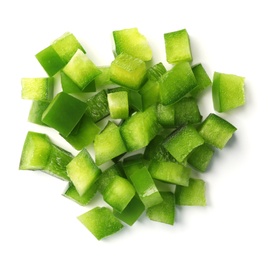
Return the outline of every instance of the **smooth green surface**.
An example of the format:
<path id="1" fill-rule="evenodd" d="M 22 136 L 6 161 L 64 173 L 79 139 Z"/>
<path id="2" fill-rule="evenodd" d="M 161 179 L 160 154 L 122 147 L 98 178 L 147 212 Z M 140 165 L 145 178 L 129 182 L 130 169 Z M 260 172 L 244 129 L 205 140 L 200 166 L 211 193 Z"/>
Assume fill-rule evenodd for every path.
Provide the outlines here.
<path id="1" fill-rule="evenodd" d="M 135 57 L 145 61 L 150 61 L 152 58 L 152 51 L 150 46 L 145 36 L 141 34 L 137 28 L 126 28 L 128 29 L 117 30 L 113 31 L 113 37 L 115 45 L 115 50 L 117 55 L 118 55 L 124 52 Z"/>
<path id="2" fill-rule="evenodd" d="M 194 127 L 190 125 L 185 126 L 185 127 L 178 129 L 168 137 L 165 141 L 163 145 L 178 162 L 182 163 L 186 158 L 192 151 L 192 150 L 201 145 L 204 143 L 204 139 L 202 138 Z"/>
<path id="3" fill-rule="evenodd" d="M 77 154 L 67 166 L 66 168 L 67 172 L 67 174 L 71 180 L 80 196 L 84 195 L 84 194 L 96 181 L 101 173 L 101 170 L 97 167 L 88 151 L 84 149 Z"/>
<path id="4" fill-rule="evenodd" d="M 107 96 L 108 100 L 108 104 L 111 118 L 114 119 L 124 119 L 128 118 L 129 114 L 129 107 L 128 96 L 128 92 L 124 91 L 118 91 L 120 92 L 109 93 Z"/>
<path id="5" fill-rule="evenodd" d="M 245 90 L 244 88 L 245 78 L 237 75 L 215 72 L 214 74 L 212 90 L 212 96 L 213 100 L 214 108 L 217 112 L 225 112 L 236 108 L 244 105 L 245 103 Z"/>
<path id="6" fill-rule="evenodd" d="M 189 185 L 188 187 L 180 186 L 177 185 L 175 191 L 175 202 L 177 205 L 186 206 L 206 206 L 207 202 L 206 201 L 205 186 L 205 182 L 201 179 L 190 178 Z"/>
<path id="7" fill-rule="evenodd" d="M 112 61 L 110 69 L 111 76 L 110 79 L 114 82 L 121 85 L 134 90 L 138 90 L 141 86 L 145 79 L 147 70 L 145 62 L 143 60 L 134 57 L 125 53 L 121 53 Z"/>
<path id="8" fill-rule="evenodd" d="M 22 99 L 26 99 L 40 101 L 51 101 L 53 97 L 54 91 L 54 78 L 50 77 L 45 77 L 41 78 L 22 78 L 21 81 L 22 90 L 21 91 L 21 95 Z"/>
<path id="9" fill-rule="evenodd" d="M 193 60 L 192 56 L 189 38 L 189 36 L 186 29 L 182 29 L 177 31 L 165 33 L 164 36 L 165 44 L 166 58 L 169 64 L 175 64 L 181 61 L 187 61 L 189 62 Z"/>
<path id="10" fill-rule="evenodd" d="M 48 107 L 44 112 L 42 118 L 43 123 L 53 128 L 59 132 L 59 133 L 65 137 L 69 135 L 81 119 L 85 112 L 87 108 L 87 104 L 76 98 L 64 92 L 60 92 L 53 99 Z"/>
<path id="11" fill-rule="evenodd" d="M 123 228 L 124 227 L 122 223 L 114 216 L 112 211 L 108 208 L 104 207 L 96 207 L 94 208 L 79 216 L 78 215 L 78 220 L 99 240 L 100 240 L 117 232 Z"/>
<path id="12" fill-rule="evenodd" d="M 32 123 L 44 126 L 46 126 L 47 125 L 42 122 L 42 115 L 49 105 L 50 103 L 50 101 L 35 101 L 35 99 L 32 103 L 29 113 L 28 117 L 28 121 Z"/>
<path id="13" fill-rule="evenodd" d="M 226 120 L 219 116 L 213 113 L 210 113 L 207 117 L 202 123 L 198 129 L 199 134 L 204 138 L 205 142 L 217 148 L 222 149 L 226 146 L 227 143 L 232 137 L 237 128 L 230 123 Z"/>
<path id="14" fill-rule="evenodd" d="M 160 85 L 159 92 L 160 90 L 160 99 L 162 104 L 165 105 L 173 104 L 182 98 L 194 88 L 197 84 L 196 79 L 193 73 L 190 65 L 189 62 L 178 62 L 173 68 L 169 70 L 164 74 L 162 76 L 159 81 Z"/>
<path id="15" fill-rule="evenodd" d="M 163 200 L 160 204 L 147 208 L 146 213 L 149 218 L 151 220 L 167 224 L 174 225 L 175 215 L 175 197 L 173 193 L 171 192 L 163 192 L 163 191 L 159 193 L 162 196 Z"/>

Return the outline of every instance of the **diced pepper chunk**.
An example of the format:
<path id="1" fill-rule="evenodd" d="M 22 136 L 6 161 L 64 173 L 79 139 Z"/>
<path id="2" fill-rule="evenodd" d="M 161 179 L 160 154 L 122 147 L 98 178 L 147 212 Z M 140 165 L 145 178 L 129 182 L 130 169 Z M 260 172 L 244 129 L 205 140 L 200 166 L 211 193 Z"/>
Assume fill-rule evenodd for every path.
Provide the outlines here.
<path id="1" fill-rule="evenodd" d="M 80 196 L 84 195 L 84 194 L 96 181 L 101 173 L 101 170 L 97 167 L 88 151 L 85 149 L 83 149 L 73 158 L 67 166 L 67 168 L 66 166 L 67 174 L 71 180 Z"/>
<path id="2" fill-rule="evenodd" d="M 186 206 L 206 206 L 205 184 L 205 182 L 201 179 L 200 179 L 190 178 L 189 184 L 190 185 L 186 187 L 177 185 L 175 191 L 175 202 L 177 205 Z"/>
<path id="3" fill-rule="evenodd" d="M 28 117 L 28 121 L 32 123 L 44 126 L 46 126 L 47 125 L 42 122 L 42 116 L 45 110 L 46 110 L 50 103 L 50 101 L 38 101 L 33 100 L 29 113 Z"/>
<path id="4" fill-rule="evenodd" d="M 38 101 L 51 101 L 53 97 L 54 87 L 54 78 L 49 77 L 49 78 L 44 77 L 46 78 L 22 78 L 21 82 L 22 88 L 22 90 L 21 95 L 23 99 L 35 100 Z"/>
<path id="5" fill-rule="evenodd" d="M 212 90 L 212 94 L 214 106 L 214 109 L 218 112 L 225 112 L 232 109 L 242 106 L 245 104 L 245 97 L 244 82 L 245 78 L 237 75 L 215 72 L 214 75 Z"/>
<path id="6" fill-rule="evenodd" d="M 182 163 L 192 151 L 192 150 L 201 145 L 204 143 L 204 140 L 193 126 L 189 125 L 185 126 L 185 127 L 178 129 L 169 136 L 165 141 L 163 145 L 178 162 Z"/>
<path id="7" fill-rule="evenodd" d="M 188 62 L 192 61 L 192 56 L 189 38 L 189 36 L 186 29 L 182 29 L 177 31 L 165 33 L 164 36 L 165 43 L 166 57 L 167 61 L 171 64 L 175 64 L 181 61 L 188 61 Z"/>
<path id="8" fill-rule="evenodd" d="M 215 114 L 211 113 L 207 116 L 207 117 L 202 123 L 198 129 L 199 134 L 204 138 L 205 142 L 217 148 L 222 149 L 223 149 L 229 140 L 230 140 L 237 128 L 230 123 L 226 120 Z"/>
<path id="9" fill-rule="evenodd" d="M 115 51 L 117 55 L 118 55 L 122 53 L 126 53 L 140 59 L 144 61 L 150 61 L 152 58 L 152 51 L 147 40 L 145 36 L 141 34 L 137 28 L 127 28 L 129 29 L 125 29 L 113 31 L 113 37 L 115 45 Z"/>
<path id="10" fill-rule="evenodd" d="M 87 212 L 79 216 L 78 215 L 78 220 L 99 240 L 100 240 L 117 232 L 123 228 L 124 227 L 122 223 L 114 216 L 112 211 L 109 208 L 105 207 L 95 207 Z"/>
<path id="11" fill-rule="evenodd" d="M 87 104 L 76 98 L 64 92 L 60 92 L 53 99 L 48 107 L 44 112 L 42 116 L 42 121 L 47 125 L 53 128 L 58 131 L 62 135 L 65 137 L 69 135 L 78 123 L 84 114 L 87 108 Z"/>
<path id="12" fill-rule="evenodd" d="M 173 225 L 174 224 L 175 216 L 175 197 L 173 193 L 171 192 L 166 192 L 162 191 L 160 193 L 163 199 L 163 201 L 159 204 L 146 209 L 146 213 L 149 218 L 150 219 L 154 221 L 161 222 L 167 224 Z"/>
<path id="13" fill-rule="evenodd" d="M 108 103 L 109 107 L 110 115 L 112 119 L 124 119 L 128 118 L 129 114 L 129 107 L 128 96 L 128 92 L 124 91 L 118 91 L 120 92 L 109 93 L 107 97 L 108 97 Z"/>

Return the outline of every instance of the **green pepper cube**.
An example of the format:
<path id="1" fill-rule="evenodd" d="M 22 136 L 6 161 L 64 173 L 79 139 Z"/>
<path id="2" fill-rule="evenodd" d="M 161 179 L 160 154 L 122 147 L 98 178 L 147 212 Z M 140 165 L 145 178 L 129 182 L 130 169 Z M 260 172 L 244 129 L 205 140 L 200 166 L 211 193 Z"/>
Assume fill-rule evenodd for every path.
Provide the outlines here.
<path id="1" fill-rule="evenodd" d="M 204 138 L 205 142 L 217 148 L 222 149 L 223 149 L 229 140 L 230 140 L 237 128 L 230 123 L 226 120 L 215 114 L 211 113 L 207 116 L 207 117 L 202 123 L 198 129 L 199 134 Z"/>
<path id="2" fill-rule="evenodd" d="M 135 190 L 133 186 L 128 180 L 124 178 L 119 176 L 115 176 L 109 183 L 108 185 L 103 192 L 103 197 L 104 201 L 108 203 L 114 209 L 119 212 L 122 212 L 129 203 L 134 196 L 135 194 Z"/>
<path id="3" fill-rule="evenodd" d="M 163 105 L 168 105 L 172 104 L 176 102 L 182 98 L 194 88 L 197 86 L 197 83 L 191 67 L 189 63 L 190 62 L 178 62 L 173 68 L 169 70 L 164 74 L 161 77 L 159 81 L 160 100 Z"/>
<path id="4" fill-rule="evenodd" d="M 205 143 L 204 144 L 194 149 L 188 157 L 188 158 L 187 162 L 194 168 L 201 172 L 205 172 L 207 169 L 213 157 L 214 153 L 214 149 L 209 145 Z"/>
<path id="5" fill-rule="evenodd" d="M 109 108 L 108 103 L 106 90 L 101 90 L 94 95 L 89 98 L 86 102 L 88 106 L 87 113 L 92 118 L 94 122 L 97 122 L 109 115 Z"/>
<path id="6" fill-rule="evenodd" d="M 28 117 L 28 121 L 32 123 L 44 126 L 46 126 L 47 125 L 42 122 L 42 115 L 49 105 L 51 103 L 48 101 L 43 101 L 33 100 L 29 113 Z"/>
<path id="7" fill-rule="evenodd" d="M 245 78 L 237 75 L 215 72 L 214 74 L 212 90 L 212 96 L 213 100 L 214 108 L 217 112 L 225 112 L 232 109 L 236 108 L 245 104 L 245 95 L 244 84 Z"/>
<path id="8" fill-rule="evenodd" d="M 148 169 L 152 177 L 155 179 L 165 182 L 179 185 L 188 186 L 190 174 L 191 174 L 191 170 L 190 168 L 178 163 L 172 162 L 168 162 L 152 160 L 150 164 Z"/>
<path id="9" fill-rule="evenodd" d="M 69 77 L 78 87 L 81 91 L 84 91 L 101 72 L 95 64 L 89 59 L 85 53 L 83 53 L 79 48 L 67 64 L 63 69 L 63 71 L 67 77 Z"/>
<path id="10" fill-rule="evenodd" d="M 179 129 L 178 129 L 169 136 L 165 141 L 163 145 L 178 162 L 182 163 L 186 158 L 192 151 L 192 150 L 201 145 L 204 143 L 204 139 L 203 139 L 195 128 L 195 127 L 191 125 L 188 125 L 184 127 Z"/>
<path id="11" fill-rule="evenodd" d="M 206 206 L 205 184 L 205 182 L 201 179 L 200 179 L 190 178 L 189 184 L 190 185 L 186 187 L 177 185 L 175 191 L 175 202 L 177 205 L 186 206 Z"/>
<path id="12" fill-rule="evenodd" d="M 110 93 L 107 95 L 108 99 L 108 103 L 109 107 L 110 115 L 112 119 L 124 119 L 128 118 L 129 114 L 129 107 L 128 96 L 128 92 L 124 91 L 120 91 L 118 92 Z"/>
<path id="13" fill-rule="evenodd" d="M 135 195 L 132 199 L 122 212 L 119 212 L 115 210 L 113 210 L 113 214 L 119 219 L 131 226 L 137 221 L 144 211 L 145 209 L 145 207 L 141 200 L 136 196 Z"/>
<path id="14" fill-rule="evenodd" d="M 148 68 L 147 72 L 147 76 L 148 80 L 158 81 L 159 79 L 167 70 L 163 64 L 164 63 L 160 62 Z"/>
<path id="15" fill-rule="evenodd" d="M 153 179 L 146 166 L 145 166 L 140 169 L 130 176 L 130 179 L 139 197 L 147 209 L 148 208 L 158 204 L 162 202 L 163 200 L 158 189 L 157 188 L 155 183 Z"/>
<path id="16" fill-rule="evenodd" d="M 50 77 L 54 76 L 54 75 L 62 69 L 66 64 L 57 53 L 51 45 L 50 45 L 36 54 L 35 56 L 43 68 Z"/>
<path id="17" fill-rule="evenodd" d="M 101 173 L 101 170 L 97 167 L 88 151 L 84 149 L 77 154 L 67 166 L 67 174 L 71 180 L 80 196 L 82 196 L 95 182 L 98 178 Z"/>
<path id="18" fill-rule="evenodd" d="M 158 122 L 156 110 L 156 106 L 151 106 L 145 110 L 141 112 L 141 111 L 137 112 L 130 117 L 121 125 L 120 130 L 121 134 L 126 145 L 128 151 L 132 151 L 137 150 L 144 147 L 148 145 L 151 140 L 155 137 L 161 128 L 160 124 Z"/>
<path id="19" fill-rule="evenodd" d="M 113 122 L 109 121 L 108 123 L 102 132 L 95 136 L 94 144 L 95 156 L 95 160 L 97 165 L 100 165 L 126 152 L 126 147 L 120 134 L 120 131 L 118 126 Z"/>
<path id="20" fill-rule="evenodd" d="M 113 213 L 109 208 L 105 207 L 96 207 L 94 208 L 79 216 L 78 215 L 78 220 L 99 240 L 100 240 L 113 234 L 119 231 L 124 227 L 122 223 L 113 215 Z"/>
<path id="21" fill-rule="evenodd" d="M 78 123 L 83 116 L 87 108 L 87 104 L 76 98 L 64 92 L 60 92 L 53 99 L 48 107 L 44 112 L 42 116 L 42 121 L 47 125 L 53 128 L 59 132 L 59 133 L 65 137 L 69 135 Z"/>
<path id="22" fill-rule="evenodd" d="M 176 126 L 175 125 L 175 108 L 174 104 L 165 106 L 159 103 L 157 106 L 157 113 L 158 121 L 164 128 L 168 128 Z"/>
<path id="23" fill-rule="evenodd" d="M 113 37 L 115 45 L 115 51 L 117 55 L 121 54 L 122 53 L 126 53 L 140 59 L 144 61 L 150 61 L 152 58 L 152 51 L 148 42 L 145 36 L 141 34 L 137 28 L 127 28 L 129 29 L 125 29 L 113 31 Z"/>
<path id="24" fill-rule="evenodd" d="M 110 79 L 110 66 L 98 66 L 98 68 L 101 72 L 102 73 L 98 75 L 95 79 L 95 85 L 97 89 L 99 88 L 113 84 L 113 83 Z"/>
<path id="25" fill-rule="evenodd" d="M 159 89 L 159 85 L 158 81 L 151 80 L 147 80 L 145 84 L 143 85 L 139 91 L 140 94 L 142 98 L 142 105 L 144 110 L 160 101 Z"/>
<path id="26" fill-rule="evenodd" d="M 192 56 L 189 37 L 188 33 L 186 29 L 182 29 L 177 31 L 165 33 L 164 36 L 165 43 L 166 57 L 167 61 L 171 64 L 175 64 L 181 61 L 188 61 L 188 62 L 192 61 Z"/>
<path id="27" fill-rule="evenodd" d="M 167 224 L 172 225 L 174 224 L 175 216 L 175 197 L 173 193 L 165 191 L 161 191 L 160 193 L 163 199 L 163 201 L 159 204 L 146 209 L 146 213 L 149 218 L 151 220 Z"/>
<path id="28" fill-rule="evenodd" d="M 79 48 L 82 52 L 86 53 L 84 49 L 77 39 L 72 33 L 68 32 L 67 32 L 52 42 L 51 45 L 52 47 L 63 61 L 65 64 L 69 62 L 69 61 Z"/>
<path id="29" fill-rule="evenodd" d="M 91 118 L 88 114 L 84 114 L 80 121 L 79 122 L 68 136 L 63 138 L 69 143 L 77 150 L 81 150 L 89 145 L 93 142 L 95 137 L 100 131 L 99 125 L 98 127 L 96 123 L 95 124 Z"/>
<path id="30" fill-rule="evenodd" d="M 93 185 L 81 196 L 80 196 L 72 182 L 69 182 L 67 187 L 64 193 L 63 192 L 63 196 L 77 203 L 82 206 L 84 206 L 88 205 L 95 195 L 97 191 L 97 185 Z"/>
<path id="31" fill-rule="evenodd" d="M 114 82 L 121 85 L 134 90 L 138 90 L 141 86 L 145 80 L 147 71 L 145 62 L 142 60 L 125 53 L 121 53 L 112 61 L 110 69 L 111 70 L 111 74 L 110 79 Z"/>
<path id="32" fill-rule="evenodd" d="M 54 79 L 51 77 L 46 77 L 44 78 L 22 78 L 21 82 L 22 88 L 21 97 L 24 99 L 34 100 L 43 101 L 51 101 L 53 97 L 54 89 Z"/>
<path id="33" fill-rule="evenodd" d="M 193 66 L 192 65 L 192 70 L 196 79 L 197 83 L 197 85 L 194 89 L 190 91 L 190 95 L 194 97 L 198 97 L 200 93 L 210 86 L 211 86 L 212 82 L 205 69 L 201 63 L 200 63 Z"/>
<path id="34" fill-rule="evenodd" d="M 145 162 L 142 154 L 138 153 L 138 154 L 131 155 L 127 157 L 125 157 L 122 164 L 124 172 L 127 178 L 130 180 L 130 176 L 138 171 L 144 167 L 145 167 Z"/>

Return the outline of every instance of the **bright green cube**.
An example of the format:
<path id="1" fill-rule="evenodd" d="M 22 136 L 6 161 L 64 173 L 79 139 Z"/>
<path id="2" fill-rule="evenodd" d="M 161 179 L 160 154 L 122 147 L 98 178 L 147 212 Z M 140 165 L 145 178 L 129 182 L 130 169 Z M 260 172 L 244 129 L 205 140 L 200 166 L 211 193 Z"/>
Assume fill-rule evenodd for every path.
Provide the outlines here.
<path id="1" fill-rule="evenodd" d="M 45 101 L 33 100 L 29 113 L 28 117 L 28 121 L 32 123 L 44 126 L 46 126 L 47 125 L 42 122 L 42 116 L 45 110 L 46 110 L 50 103 L 50 101 Z"/>
<path id="2" fill-rule="evenodd" d="M 190 185 L 186 187 L 177 185 L 175 191 L 175 202 L 177 205 L 186 206 L 206 206 L 207 202 L 206 201 L 205 186 L 205 182 L 201 179 L 190 178 L 189 184 Z"/>
<path id="3" fill-rule="evenodd" d="M 128 118 L 129 114 L 129 110 L 128 93 L 127 91 L 118 91 L 120 92 L 109 93 L 107 96 L 108 100 L 108 104 L 111 118 L 114 119 L 124 119 Z"/>
<path id="4" fill-rule="evenodd" d="M 78 87 L 81 91 L 88 87 L 91 83 L 101 72 L 95 64 L 89 59 L 85 53 L 83 53 L 79 48 L 67 64 L 63 69 L 63 71 L 67 77 L 69 77 Z"/>
<path id="5" fill-rule="evenodd" d="M 198 129 L 199 134 L 204 138 L 205 142 L 217 148 L 222 149 L 223 149 L 229 140 L 230 140 L 237 128 L 230 123 L 226 120 L 215 114 L 211 113 L 207 116 L 207 117 L 202 123 Z"/>
<path id="6" fill-rule="evenodd" d="M 22 99 L 34 100 L 41 101 L 51 101 L 53 97 L 54 91 L 54 78 L 48 77 L 50 78 L 47 77 L 43 78 L 22 78 L 21 82 L 22 88 L 21 95 Z"/>
<path id="7" fill-rule="evenodd" d="M 165 43 L 166 57 L 167 61 L 171 64 L 175 64 L 182 61 L 188 61 L 188 62 L 192 61 L 192 56 L 190 44 L 189 36 L 186 29 L 182 29 L 177 31 L 165 33 L 164 36 Z"/>
<path id="8" fill-rule="evenodd" d="M 111 76 L 110 79 L 114 82 L 118 84 L 134 90 L 138 90 L 141 86 L 145 80 L 147 71 L 145 62 L 142 60 L 125 53 L 121 53 L 112 61 L 110 69 Z"/>
<path id="9" fill-rule="evenodd" d="M 217 112 L 225 112 L 230 110 L 244 105 L 245 103 L 245 92 L 244 88 L 245 78 L 237 75 L 215 72 L 214 75 L 212 90 L 212 96 L 213 100 L 214 108 Z"/>
<path id="10" fill-rule="evenodd" d="M 67 173 L 72 182 L 80 196 L 84 195 L 87 190 L 94 184 L 100 175 L 101 174 L 101 170 L 97 167 L 88 151 L 85 148 L 78 153 L 66 167 Z"/>
<path id="11" fill-rule="evenodd" d="M 124 227 L 122 223 L 114 216 L 112 211 L 109 208 L 105 207 L 95 207 L 87 212 L 79 216 L 78 215 L 78 220 L 99 240 L 100 240 L 113 234 L 119 231 Z"/>

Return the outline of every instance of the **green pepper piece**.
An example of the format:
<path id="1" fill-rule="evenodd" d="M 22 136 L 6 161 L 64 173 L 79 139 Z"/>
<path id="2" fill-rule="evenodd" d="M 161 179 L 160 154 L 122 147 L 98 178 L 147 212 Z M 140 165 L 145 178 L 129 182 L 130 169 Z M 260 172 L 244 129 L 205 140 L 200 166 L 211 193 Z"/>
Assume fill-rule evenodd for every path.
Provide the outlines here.
<path id="1" fill-rule="evenodd" d="M 109 108 L 111 118 L 114 119 L 124 119 L 128 118 L 129 114 L 129 107 L 128 96 L 128 92 L 124 91 L 120 91 L 118 92 L 110 93 L 107 95 Z"/>
<path id="2" fill-rule="evenodd" d="M 120 230 L 124 227 L 120 221 L 114 216 L 112 211 L 109 208 L 105 207 L 96 207 L 94 208 L 79 216 L 78 215 L 78 220 L 99 240 L 100 240 L 119 231 Z"/>
<path id="3" fill-rule="evenodd" d="M 42 122 L 58 131 L 62 136 L 66 137 L 69 135 L 78 123 L 84 114 L 87 108 L 87 104 L 72 96 L 63 92 L 59 92 L 51 102 L 47 109 L 43 112 L 42 118 Z"/>
<path id="4" fill-rule="evenodd" d="M 35 99 L 32 103 L 29 113 L 28 117 L 28 121 L 32 123 L 44 126 L 46 126 L 46 124 L 42 122 L 42 115 L 49 105 L 51 103 L 48 101 L 35 101 Z"/>

